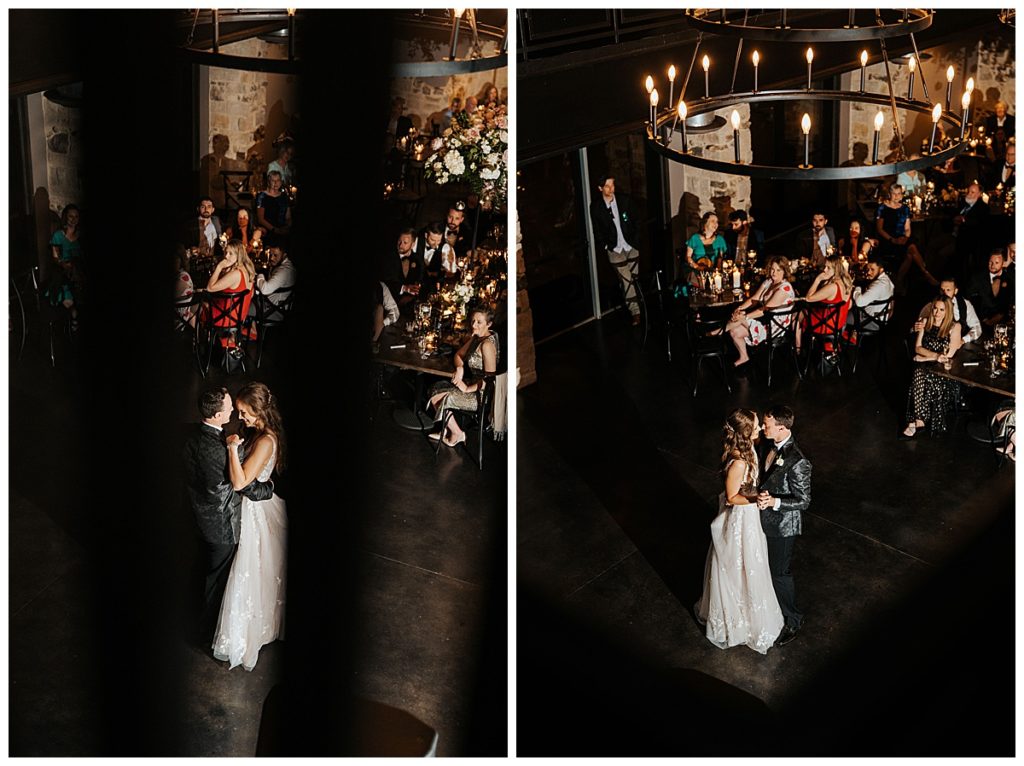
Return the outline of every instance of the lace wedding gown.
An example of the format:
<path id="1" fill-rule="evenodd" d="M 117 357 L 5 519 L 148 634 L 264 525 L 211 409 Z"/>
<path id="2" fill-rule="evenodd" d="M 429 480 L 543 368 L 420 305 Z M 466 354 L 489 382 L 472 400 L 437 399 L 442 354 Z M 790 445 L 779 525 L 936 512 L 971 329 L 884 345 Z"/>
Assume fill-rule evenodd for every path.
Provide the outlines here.
<path id="1" fill-rule="evenodd" d="M 284 500 L 275 494 L 267 500 L 255 502 L 243 497 L 241 507 L 241 528 L 239 544 L 230 572 L 215 634 L 213 653 L 217 659 L 230 662 L 230 669 L 240 664 L 250 671 L 254 668 L 261 646 L 284 636 L 284 612 L 287 520 Z M 268 482 L 275 464 L 277 444 L 275 439 L 271 458 L 256 479 Z"/>
<path id="2" fill-rule="evenodd" d="M 719 497 L 719 512 L 711 525 L 712 540 L 706 563 L 703 594 L 695 609 L 699 620 L 706 625 L 706 638 L 722 649 L 744 644 L 764 655 L 781 632 L 784 621 L 773 586 L 768 559 L 766 538 L 760 523 L 760 513 L 756 504 L 728 505 L 724 491 Z M 756 469 L 747 466 L 743 484 L 757 486 Z"/>

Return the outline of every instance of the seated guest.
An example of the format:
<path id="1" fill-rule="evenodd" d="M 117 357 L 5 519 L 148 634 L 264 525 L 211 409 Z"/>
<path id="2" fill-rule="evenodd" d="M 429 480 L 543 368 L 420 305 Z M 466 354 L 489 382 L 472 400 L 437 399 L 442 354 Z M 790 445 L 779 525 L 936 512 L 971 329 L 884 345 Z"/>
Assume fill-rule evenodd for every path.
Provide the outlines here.
<path id="1" fill-rule="evenodd" d="M 922 172 L 915 170 L 911 170 L 900 173 L 897 177 L 897 184 L 903 187 L 906 198 L 911 199 L 916 195 L 921 194 L 927 182 L 927 180 Z M 912 153 L 909 158 L 911 160 L 921 159 L 920 153 Z"/>
<path id="2" fill-rule="evenodd" d="M 974 305 L 983 325 L 990 327 L 1003 322 L 1015 301 L 1013 277 L 1005 272 L 1005 256 L 1000 248 L 990 254 L 987 270 L 975 275 L 968 287 L 968 296 Z"/>
<path id="3" fill-rule="evenodd" d="M 51 268 L 49 272 L 47 294 L 52 306 L 64 306 L 70 314 L 73 329 L 77 329 L 77 315 L 75 288 L 78 281 L 77 271 L 82 253 L 80 222 L 81 215 L 79 207 L 74 204 L 67 204 L 61 212 L 61 227 L 54 232 L 49 242 L 52 259 Z"/>
<path id="4" fill-rule="evenodd" d="M 1003 454 L 1015 463 L 1015 402 L 1012 398 L 1004 401 L 998 405 L 990 424 L 993 435 L 1000 446 L 996 446 L 996 451 Z"/>
<path id="5" fill-rule="evenodd" d="M 429 277 L 429 282 L 436 287 L 438 283 L 449 277 L 454 276 L 458 271 L 455 253 L 452 247 L 444 240 L 445 224 L 439 221 L 428 224 L 423 230 L 417 240 L 416 248 L 419 259 L 423 264 L 425 276 Z"/>
<path id="6" fill-rule="evenodd" d="M 291 224 L 291 214 L 289 197 L 282 191 L 283 182 L 281 173 L 277 171 L 270 171 L 267 175 L 267 189 L 257 194 L 256 205 L 257 225 L 268 234 L 284 236 L 289 233 Z"/>
<path id="7" fill-rule="evenodd" d="M 277 153 L 277 158 L 268 164 L 267 173 L 276 171 L 281 175 L 283 187 L 289 187 L 295 183 L 295 169 L 292 160 L 295 153 L 295 142 L 286 132 L 276 139 L 273 146 Z"/>
<path id="8" fill-rule="evenodd" d="M 726 231 L 724 236 L 728 249 L 728 258 L 735 261 L 739 252 L 746 256 L 747 251 L 763 252 L 764 244 L 764 233 L 759 229 L 753 228 L 753 221 L 744 210 L 734 210 L 729 213 L 729 227 Z"/>
<path id="9" fill-rule="evenodd" d="M 269 303 L 276 306 L 284 297 L 276 293 L 294 287 L 298 278 L 294 264 L 282 246 L 279 242 L 270 242 L 267 251 L 269 270 L 268 275 L 256 274 L 256 287 Z M 273 321 L 278 321 L 282 318 L 280 312 L 268 313 L 267 318 Z"/>
<path id="10" fill-rule="evenodd" d="M 442 381 L 434 384 L 430 390 L 429 406 L 435 410 L 435 422 L 441 422 L 446 410 L 476 411 L 478 404 L 477 393 L 483 384 L 480 373 L 495 373 L 500 352 L 498 336 L 491 332 L 494 315 L 489 309 L 477 308 L 470 313 L 472 334 L 454 355 L 455 371 L 450 382 Z M 430 434 L 431 439 L 443 439 L 446 445 L 453 447 L 467 438 L 454 416 L 448 422 L 446 433 Z"/>
<path id="11" fill-rule="evenodd" d="M 870 304 L 889 299 L 894 295 L 894 286 L 890 278 L 885 272 L 884 266 L 879 259 L 874 257 L 869 260 L 867 268 L 867 275 L 870 281 L 866 288 L 855 287 L 852 292 L 852 305 L 862 310 L 864 316 L 873 317 L 885 310 L 885 305 L 868 306 Z M 853 324 L 853 311 L 849 318 L 849 323 Z"/>
<path id="12" fill-rule="evenodd" d="M 841 256 L 845 256 L 851 262 L 857 262 L 858 256 L 862 254 L 866 257 L 872 248 L 873 244 L 871 239 L 863 236 L 861 222 L 857 220 L 851 220 L 849 227 L 849 234 L 844 238 L 839 240 L 838 249 Z"/>
<path id="13" fill-rule="evenodd" d="M 396 323 L 400 316 L 398 306 L 386 284 L 377 280 L 375 289 L 373 321 L 373 327 L 371 342 L 377 344 L 384 327 Z"/>
<path id="14" fill-rule="evenodd" d="M 924 326 L 917 334 L 914 361 L 918 363 L 915 367 L 908 396 L 907 413 L 908 424 L 902 434 L 903 439 L 913 438 L 918 430 L 929 424 L 933 436 L 946 431 L 948 413 L 952 411 L 959 391 L 959 383 L 934 373 L 932 363 L 937 362 L 944 364 L 951 359 L 961 345 L 960 325 L 953 320 L 951 301 L 943 295 L 933 301 L 931 314 Z"/>
<path id="15" fill-rule="evenodd" d="M 804 300 L 808 305 L 804 311 L 803 321 L 796 326 L 796 351 L 800 353 L 803 333 L 809 329 L 818 335 L 828 335 L 836 332 L 846 324 L 850 298 L 852 293 L 853 281 L 843 264 L 841 256 L 837 253 L 826 259 L 823 269 L 814 279 Z M 824 307 L 830 307 L 834 305 L 840 305 L 838 316 L 834 321 L 825 321 L 823 317 L 825 313 Z M 826 343 L 825 351 L 835 351 L 831 347 L 831 343 Z"/>
<path id="16" fill-rule="evenodd" d="M 190 219 L 183 227 L 179 240 L 188 248 L 198 247 L 201 254 L 208 255 L 213 254 L 218 243 L 222 230 L 220 219 L 214 214 L 215 209 L 213 200 L 208 195 L 199 199 L 197 206 L 197 216 Z"/>
<path id="17" fill-rule="evenodd" d="M 782 256 L 770 256 L 766 264 L 769 278 L 764 281 L 753 295 L 738 306 L 724 329 L 731 336 L 740 356 L 734 364 L 738 367 L 749 361 L 746 347 L 759 345 L 767 339 L 768 328 L 759 319 L 765 312 L 792 304 L 796 296 L 790 281 L 792 277 L 788 259 Z M 773 324 L 771 330 L 774 335 L 783 332 L 784 327 Z M 791 317 L 786 321 L 785 326 L 789 324 Z"/>
<path id="18" fill-rule="evenodd" d="M 207 292 L 231 296 L 241 293 L 246 293 L 239 314 L 231 313 L 216 317 L 214 324 L 221 327 L 232 327 L 242 318 L 248 316 L 251 302 L 252 288 L 255 278 L 255 268 L 240 240 L 229 240 L 224 249 L 224 257 L 216 264 L 206 287 Z M 233 337 L 228 339 L 222 338 L 222 345 L 231 348 L 235 346 L 237 340 Z M 226 300 L 215 299 L 212 306 L 226 308 Z"/>
<path id="19" fill-rule="evenodd" d="M 718 217 L 714 212 L 710 211 L 703 214 L 700 223 L 700 230 L 692 235 L 686 242 L 686 259 L 689 266 L 693 271 L 691 275 L 691 282 L 695 279 L 698 272 L 713 270 L 720 258 L 724 258 L 728 250 L 725 239 L 718 231 Z"/>
<path id="20" fill-rule="evenodd" d="M 1004 265 L 1004 272 L 1012 278 L 1015 278 L 1015 242 L 1011 242 L 1007 244 L 1006 255 L 1006 262 Z"/>
<path id="21" fill-rule="evenodd" d="M 413 301 L 419 293 L 423 276 L 423 265 L 414 249 L 415 231 L 409 227 L 399 233 L 397 244 L 397 255 L 393 254 L 386 257 L 382 267 L 383 280 L 401 307 Z"/>
<path id="22" fill-rule="evenodd" d="M 239 208 L 236 213 L 236 220 L 225 229 L 228 239 L 239 239 L 250 254 L 252 253 L 257 242 L 261 239 L 263 231 L 251 223 L 249 212 L 244 208 Z"/>
<path id="23" fill-rule="evenodd" d="M 1004 101 L 1000 100 L 994 104 L 994 114 L 987 116 L 984 122 L 986 135 L 992 138 L 993 144 L 992 149 L 997 162 L 1001 161 L 1005 155 L 1008 140 L 1015 137 L 1015 117 L 1007 113 L 1007 105 Z"/>
<path id="24" fill-rule="evenodd" d="M 175 280 L 174 297 L 175 303 L 193 295 L 194 291 L 193 283 L 190 275 L 184 266 L 185 262 L 184 246 L 179 244 L 175 250 L 172 263 L 176 274 Z M 183 322 L 195 327 L 195 306 L 183 306 L 176 309 Z M 184 330 L 184 326 L 178 326 L 178 330 Z"/>
<path id="25" fill-rule="evenodd" d="M 1015 188 L 1015 141 L 1011 141 L 1007 144 L 1005 156 L 1003 162 L 995 164 L 987 180 L 987 188 L 994 189 L 1000 184 L 1006 189 Z"/>
<path id="26" fill-rule="evenodd" d="M 811 261 L 814 269 L 821 269 L 824 265 L 828 252 L 829 247 L 836 248 L 837 240 L 833 227 L 829 226 L 827 217 L 822 211 L 815 211 L 812 216 L 812 230 L 801 235 L 798 241 L 798 246 L 800 258 L 805 258 Z"/>
<path id="27" fill-rule="evenodd" d="M 472 233 L 465 224 L 465 214 L 466 206 L 464 202 L 460 200 L 452 204 L 448 210 L 446 222 L 447 223 L 444 236 L 458 258 L 464 257 L 471 248 L 471 239 Z"/>
<path id="28" fill-rule="evenodd" d="M 931 275 L 927 268 L 923 257 L 911 232 L 911 211 L 904 201 L 904 190 L 900 184 L 892 184 L 884 193 L 884 199 L 877 209 L 875 222 L 877 235 L 879 239 L 879 256 L 888 269 L 897 269 L 895 283 L 901 291 L 910 266 L 916 265 L 928 282 L 934 286 L 938 286 L 938 280 Z"/>
<path id="29" fill-rule="evenodd" d="M 947 278 L 940 281 L 940 294 L 951 301 L 953 313 L 953 318 L 960 326 L 960 336 L 963 343 L 977 342 L 982 336 L 982 325 L 972 303 L 960 295 L 955 279 Z M 924 326 L 933 308 L 932 303 L 928 303 L 922 309 L 918 319 L 914 325 L 914 332 L 919 332 Z"/>
<path id="30" fill-rule="evenodd" d="M 955 248 L 956 258 L 962 273 L 971 274 L 985 249 L 990 211 L 982 196 L 981 186 L 975 181 L 968 185 L 966 194 L 959 212 L 953 219 L 954 226 L 953 235 L 956 241 Z"/>

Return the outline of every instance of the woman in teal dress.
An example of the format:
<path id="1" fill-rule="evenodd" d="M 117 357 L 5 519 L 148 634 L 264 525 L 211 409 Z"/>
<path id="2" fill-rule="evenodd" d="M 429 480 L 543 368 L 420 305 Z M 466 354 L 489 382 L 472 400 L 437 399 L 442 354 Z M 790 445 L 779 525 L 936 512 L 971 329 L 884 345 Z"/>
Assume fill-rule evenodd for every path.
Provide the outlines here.
<path id="1" fill-rule="evenodd" d="M 77 318 L 77 311 L 75 307 L 74 286 L 74 273 L 81 255 L 80 230 L 80 210 L 75 204 L 67 204 L 61 214 L 62 227 L 53 234 L 50 241 L 54 265 L 47 294 L 53 306 L 64 305 L 71 313 L 73 323 Z"/>
<path id="2" fill-rule="evenodd" d="M 707 212 L 702 216 L 699 231 L 691 236 L 687 242 L 686 259 L 695 276 L 697 272 L 713 270 L 720 258 L 724 256 L 728 249 L 724 237 L 718 233 L 718 216 L 713 212 Z"/>

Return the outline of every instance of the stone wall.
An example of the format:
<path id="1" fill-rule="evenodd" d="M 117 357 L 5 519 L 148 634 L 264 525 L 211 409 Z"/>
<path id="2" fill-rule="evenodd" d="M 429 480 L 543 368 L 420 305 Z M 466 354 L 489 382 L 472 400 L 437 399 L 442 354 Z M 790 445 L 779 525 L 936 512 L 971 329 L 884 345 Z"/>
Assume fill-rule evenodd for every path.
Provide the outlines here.
<path id="1" fill-rule="evenodd" d="M 394 78 L 391 82 L 391 98 L 400 97 L 405 98 L 405 112 L 418 130 L 422 131 L 430 116 L 446 109 L 452 98 L 458 97 L 464 102 L 467 96 L 480 97 L 488 86 L 493 85 L 498 88 L 500 95 L 504 88 L 507 96 L 507 66 L 498 69 L 464 75 L 459 75 L 448 77 L 416 77 Z"/>
<path id="2" fill-rule="evenodd" d="M 59 214 L 67 204 L 74 203 L 84 208 L 86 204 L 83 194 L 82 172 L 83 150 L 81 141 L 82 111 L 76 108 L 68 108 L 42 97 L 43 122 L 46 148 L 46 184 L 51 209 Z"/>

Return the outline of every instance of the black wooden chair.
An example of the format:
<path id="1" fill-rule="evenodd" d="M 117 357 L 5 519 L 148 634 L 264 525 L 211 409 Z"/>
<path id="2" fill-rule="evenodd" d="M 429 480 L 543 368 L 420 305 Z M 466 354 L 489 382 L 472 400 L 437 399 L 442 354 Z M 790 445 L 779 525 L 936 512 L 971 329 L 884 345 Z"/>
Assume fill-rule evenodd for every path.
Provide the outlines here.
<path id="1" fill-rule="evenodd" d="M 282 325 L 286 320 L 292 309 L 294 298 L 294 285 L 265 294 L 258 290 L 253 294 L 256 305 L 257 351 L 256 368 L 261 367 L 264 344 L 271 328 Z"/>
<path id="2" fill-rule="evenodd" d="M 877 338 L 879 345 L 879 362 L 888 370 L 888 355 L 886 351 L 886 343 L 883 335 L 893 315 L 894 309 L 894 296 L 890 298 L 872 302 L 862 306 L 852 305 L 850 311 L 853 318 L 852 335 L 848 337 L 844 335 L 843 340 L 844 347 L 848 349 L 852 363 L 850 368 L 852 373 L 856 372 L 862 345 L 865 339 Z"/>
<path id="3" fill-rule="evenodd" d="M 202 369 L 199 353 L 199 313 L 204 302 L 203 293 L 195 293 L 178 298 L 174 303 L 172 313 L 173 328 L 176 336 L 189 344 L 191 354 L 195 357 L 197 364 Z"/>
<path id="4" fill-rule="evenodd" d="M 842 371 L 838 358 L 843 348 L 842 343 L 843 324 L 840 320 L 844 304 L 819 304 L 805 305 L 806 326 L 803 330 L 802 338 L 806 348 L 806 360 L 804 370 L 805 376 L 810 369 L 812 360 L 817 353 L 819 373 L 823 377 L 825 376 L 826 358 L 828 354 L 835 354 L 837 358 L 834 368 L 841 377 Z"/>
<path id="5" fill-rule="evenodd" d="M 229 356 L 238 362 L 242 371 L 245 371 L 245 358 L 246 338 L 243 331 L 246 301 L 249 291 L 236 293 L 219 293 L 205 294 L 205 306 L 200 312 L 198 333 L 199 343 L 205 345 L 205 362 L 200 354 L 200 370 L 204 378 L 208 372 L 216 346 L 220 346 L 224 349 L 223 362 L 226 371 L 230 371 Z"/>
<path id="6" fill-rule="evenodd" d="M 38 266 L 34 266 L 31 273 L 37 309 L 41 326 L 45 327 L 48 345 L 48 349 L 51 367 L 56 367 L 58 333 L 66 335 L 69 340 L 73 337 L 72 313 L 62 304 L 53 305 L 48 294 L 51 285 L 56 286 L 57 276 L 52 276 L 50 280 L 43 280 Z"/>
<path id="7" fill-rule="evenodd" d="M 701 365 L 708 359 L 717 359 L 721 368 L 724 383 L 727 391 L 731 393 L 727 372 L 726 359 L 731 343 L 730 338 L 725 332 L 726 318 L 701 318 L 699 314 L 693 313 L 688 317 L 686 326 L 691 359 L 691 370 L 693 385 L 693 396 L 696 397 L 699 385 Z"/>
<path id="8" fill-rule="evenodd" d="M 760 344 L 749 348 L 753 363 L 754 357 L 762 355 L 766 357 L 767 377 L 767 387 L 771 387 L 774 360 L 779 356 L 788 353 L 798 377 L 802 379 L 800 367 L 795 348 L 795 335 L 800 307 L 800 303 L 795 303 L 775 310 L 765 310 L 761 317 L 756 318 L 765 326 L 766 340 Z"/>

